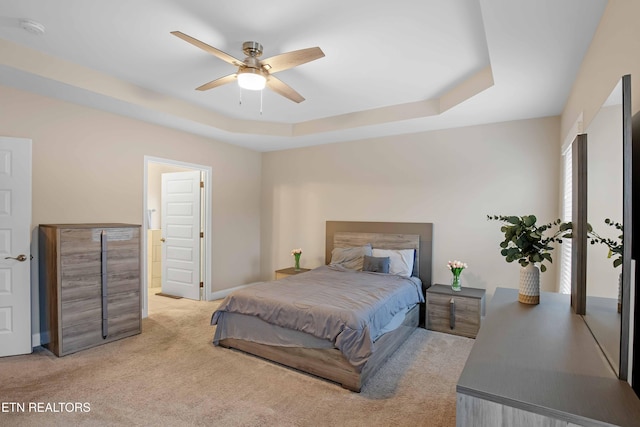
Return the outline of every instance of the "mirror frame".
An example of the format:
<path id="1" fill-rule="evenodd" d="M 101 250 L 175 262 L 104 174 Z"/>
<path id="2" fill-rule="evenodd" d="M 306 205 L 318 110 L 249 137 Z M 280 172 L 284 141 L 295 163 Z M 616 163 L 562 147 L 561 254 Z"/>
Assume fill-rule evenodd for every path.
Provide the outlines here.
<path id="1" fill-rule="evenodd" d="M 632 181 L 633 177 L 632 152 L 632 131 L 631 76 L 626 74 L 622 79 L 623 152 L 623 252 L 622 275 L 622 298 L 620 354 L 620 370 L 619 379 L 628 380 L 630 319 L 631 274 L 633 218 L 632 213 Z"/>
<path id="2" fill-rule="evenodd" d="M 587 134 L 578 134 L 572 144 L 572 219 L 573 229 L 571 263 L 571 304 L 575 314 L 584 315 L 586 306 L 586 288 L 587 232 Z"/>
<path id="3" fill-rule="evenodd" d="M 622 127 L 623 161 L 623 234 L 622 277 L 622 303 L 620 333 L 620 356 L 618 378 L 623 381 L 628 379 L 629 355 L 630 305 L 632 230 L 632 131 L 631 96 L 631 75 L 624 75 L 622 79 Z M 572 287 L 571 304 L 576 314 L 584 315 L 586 310 L 587 226 L 587 135 L 583 134 L 577 136 L 572 147 L 573 165 L 573 206 L 572 279 Z"/>

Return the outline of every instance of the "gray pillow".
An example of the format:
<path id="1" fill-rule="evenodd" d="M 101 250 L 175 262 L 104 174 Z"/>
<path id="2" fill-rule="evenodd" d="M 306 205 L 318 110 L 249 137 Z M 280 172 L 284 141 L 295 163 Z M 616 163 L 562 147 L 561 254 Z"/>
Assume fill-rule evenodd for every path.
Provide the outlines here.
<path id="1" fill-rule="evenodd" d="M 355 270 L 362 270 L 365 255 L 370 256 L 372 255 L 372 248 L 370 244 L 364 246 L 344 248 L 333 248 L 330 265 L 338 264 L 345 268 Z"/>
<path id="2" fill-rule="evenodd" d="M 375 272 L 384 273 L 389 273 L 390 261 L 390 257 L 378 257 L 368 256 L 364 255 L 363 271 Z"/>

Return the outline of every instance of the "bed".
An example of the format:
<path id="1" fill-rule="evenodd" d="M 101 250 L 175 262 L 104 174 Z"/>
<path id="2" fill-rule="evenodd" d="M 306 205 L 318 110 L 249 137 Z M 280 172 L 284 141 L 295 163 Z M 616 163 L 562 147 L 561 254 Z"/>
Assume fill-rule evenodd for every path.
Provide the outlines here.
<path id="1" fill-rule="evenodd" d="M 431 283 L 432 223 L 384 223 L 327 221 L 326 226 L 326 264 L 311 271 L 275 281 L 258 283 L 235 292 L 227 297 L 213 314 L 211 323 L 216 325 L 214 344 L 243 351 L 340 384 L 347 389 L 359 392 L 364 383 L 407 338 L 424 318 L 423 292 Z M 348 263 L 330 264 L 332 252 L 335 259 L 341 254 L 367 250 L 368 245 L 378 255 L 411 255 L 410 275 L 385 274 L 375 271 L 354 271 Z M 382 257 L 367 258 L 367 262 L 389 261 Z"/>

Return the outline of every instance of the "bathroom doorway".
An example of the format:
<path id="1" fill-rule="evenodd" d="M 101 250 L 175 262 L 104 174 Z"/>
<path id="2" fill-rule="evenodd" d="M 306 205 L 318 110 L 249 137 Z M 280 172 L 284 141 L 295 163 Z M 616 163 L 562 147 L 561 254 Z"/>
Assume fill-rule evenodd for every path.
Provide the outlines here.
<path id="1" fill-rule="evenodd" d="M 205 290 L 205 284 L 210 284 L 210 255 L 211 240 L 210 236 L 211 222 L 211 194 L 210 185 L 211 167 L 182 162 L 174 160 L 145 156 L 144 163 L 144 179 L 143 204 L 144 208 L 142 261 L 143 267 L 142 275 L 143 301 L 143 317 L 147 317 L 149 312 L 149 297 L 159 294 L 163 294 L 163 287 L 168 288 L 167 280 L 172 281 L 170 274 L 173 273 L 180 277 L 192 276 L 192 286 L 196 286 L 195 293 L 191 292 L 189 298 L 208 300 L 208 294 Z M 167 270 L 171 263 L 177 261 L 171 259 L 172 252 L 166 245 L 171 243 L 171 236 L 167 236 L 167 224 L 168 214 L 163 219 L 163 206 L 167 210 L 166 194 L 163 204 L 163 178 L 170 176 L 179 176 L 182 174 L 199 176 L 200 186 L 200 212 L 195 212 L 196 221 L 194 234 L 198 239 L 194 253 L 200 252 L 194 258 L 188 270 L 178 271 L 174 268 Z"/>

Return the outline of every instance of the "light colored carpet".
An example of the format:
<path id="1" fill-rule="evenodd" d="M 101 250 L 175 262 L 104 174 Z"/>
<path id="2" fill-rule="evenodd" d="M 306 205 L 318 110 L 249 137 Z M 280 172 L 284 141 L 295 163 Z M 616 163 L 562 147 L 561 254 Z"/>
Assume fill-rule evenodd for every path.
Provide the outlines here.
<path id="1" fill-rule="evenodd" d="M 455 385 L 474 341 L 469 339 L 418 328 L 407 341 L 365 385 L 361 393 L 350 392 L 337 385 L 237 351 L 213 346 L 211 342 L 214 330 L 208 321 L 218 303 L 164 299 L 143 323 L 143 334 L 60 358 L 39 347 L 30 355 L 0 358 L 0 403 L 4 409 L 13 402 L 25 404 L 26 412 L 0 412 L 0 426 L 65 425 L 249 426 L 455 426 Z M 58 404 L 64 402 L 88 402 L 89 412 L 29 412 L 29 403 Z"/>

